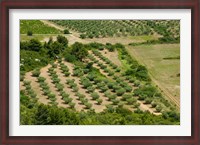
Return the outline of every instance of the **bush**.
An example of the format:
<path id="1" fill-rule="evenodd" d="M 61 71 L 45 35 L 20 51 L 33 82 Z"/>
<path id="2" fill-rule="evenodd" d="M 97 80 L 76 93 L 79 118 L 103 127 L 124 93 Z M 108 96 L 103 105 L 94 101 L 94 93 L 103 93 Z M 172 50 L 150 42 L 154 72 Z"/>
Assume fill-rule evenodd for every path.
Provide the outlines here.
<path id="1" fill-rule="evenodd" d="M 61 80 L 57 78 L 53 78 L 52 81 L 54 84 L 61 82 L 59 81 Z"/>
<path id="2" fill-rule="evenodd" d="M 64 87 L 63 85 L 58 83 L 57 85 L 56 83 L 56 87 L 58 91 L 62 91 Z"/>
<path id="3" fill-rule="evenodd" d="M 38 77 L 38 82 L 43 82 L 47 79 L 43 77 Z"/>
<path id="4" fill-rule="evenodd" d="M 69 96 L 70 95 L 64 92 L 61 93 L 62 99 L 64 98 L 68 98 Z"/>
<path id="5" fill-rule="evenodd" d="M 32 76 L 37 77 L 39 77 L 40 73 L 40 70 L 39 69 L 35 69 L 32 73 Z"/>
<path id="6" fill-rule="evenodd" d="M 67 47 L 68 43 L 68 41 L 66 37 L 64 36 L 58 35 L 57 38 L 57 42 L 61 44 L 65 47 Z"/>
<path id="7" fill-rule="evenodd" d="M 111 100 L 116 99 L 117 95 L 115 94 L 111 94 L 113 95 L 109 95 L 107 96 L 109 101 L 113 101 Z"/>
<path id="8" fill-rule="evenodd" d="M 101 105 L 103 101 L 102 99 L 98 99 L 96 100 L 98 105 Z"/>
<path id="9" fill-rule="evenodd" d="M 64 34 L 70 34 L 69 30 L 66 29 L 62 32 L 64 32 Z"/>
<path id="10" fill-rule="evenodd" d="M 25 76 L 20 74 L 20 81 L 23 81 L 25 77 L 23 77 Z"/>
<path id="11" fill-rule="evenodd" d="M 151 104 L 152 100 L 151 98 L 146 98 L 145 101 L 146 104 Z"/>
<path id="12" fill-rule="evenodd" d="M 125 92 L 131 92 L 132 91 L 132 87 L 128 86 L 127 86 L 123 88 L 127 91 Z"/>
<path id="13" fill-rule="evenodd" d="M 86 35 L 84 34 L 80 34 L 80 38 L 83 39 L 87 38 L 86 37 Z"/>
<path id="14" fill-rule="evenodd" d="M 99 97 L 98 93 L 94 92 L 91 94 L 91 96 L 93 100 L 97 100 L 100 96 Z"/>
<path id="15" fill-rule="evenodd" d="M 74 108 L 75 107 L 75 103 L 71 102 L 69 104 L 70 108 Z"/>
<path id="16" fill-rule="evenodd" d="M 72 98 L 67 97 L 62 99 L 64 100 L 66 104 L 70 103 L 72 100 Z"/>
<path id="17" fill-rule="evenodd" d="M 157 103 L 155 102 L 151 102 L 151 105 L 154 109 L 157 105 Z"/>
<path id="18" fill-rule="evenodd" d="M 101 92 L 104 92 L 108 90 L 108 87 L 107 86 L 103 86 L 101 87 L 100 88 Z"/>
<path id="19" fill-rule="evenodd" d="M 132 95 L 130 94 L 125 94 L 123 95 L 121 100 L 124 101 L 128 100 L 128 99 L 132 98 Z"/>
<path id="20" fill-rule="evenodd" d="M 64 74 L 67 78 L 70 74 L 70 72 L 64 72 Z"/>
<path id="21" fill-rule="evenodd" d="M 49 100 L 51 98 L 55 98 L 55 94 L 51 93 L 49 93 L 48 96 Z"/>
<path id="22" fill-rule="evenodd" d="M 92 106 L 92 104 L 87 102 L 88 103 L 83 104 L 86 106 L 86 109 L 90 109 Z"/>
<path id="23" fill-rule="evenodd" d="M 95 88 L 91 86 L 90 86 L 86 88 L 88 89 L 87 90 L 89 93 L 94 92 Z"/>
<path id="24" fill-rule="evenodd" d="M 76 86 L 77 87 L 72 87 L 73 91 L 74 92 L 78 92 L 79 88 Z"/>
<path id="25" fill-rule="evenodd" d="M 122 96 L 126 91 L 126 90 L 122 88 L 117 90 L 116 89 L 116 93 L 118 96 Z"/>
<path id="26" fill-rule="evenodd" d="M 47 95 L 51 93 L 50 92 L 49 89 L 44 89 L 43 91 L 43 95 Z"/>
<path id="27" fill-rule="evenodd" d="M 139 102 L 135 102 L 133 105 L 134 108 L 138 108 L 140 105 L 140 103 Z"/>
<path id="28" fill-rule="evenodd" d="M 134 98 L 130 98 L 126 100 L 128 105 L 130 105 L 136 102 L 137 100 Z"/>
<path id="29" fill-rule="evenodd" d="M 29 30 L 28 32 L 27 30 L 27 36 L 32 36 L 33 34 L 33 32 Z"/>
<path id="30" fill-rule="evenodd" d="M 110 100 L 113 102 L 113 105 L 117 105 L 119 103 L 119 99 L 114 99 Z"/>
<path id="31" fill-rule="evenodd" d="M 163 111 L 162 110 L 162 107 L 159 105 L 156 106 L 156 111 L 159 112 Z"/>

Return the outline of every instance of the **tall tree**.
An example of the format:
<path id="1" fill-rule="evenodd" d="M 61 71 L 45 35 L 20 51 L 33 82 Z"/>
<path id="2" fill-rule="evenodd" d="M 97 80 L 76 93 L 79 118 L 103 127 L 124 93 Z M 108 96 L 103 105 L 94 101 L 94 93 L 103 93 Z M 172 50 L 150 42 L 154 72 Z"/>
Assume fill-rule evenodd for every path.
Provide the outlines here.
<path id="1" fill-rule="evenodd" d="M 88 51 L 87 50 L 82 43 L 76 42 L 72 45 L 72 49 L 71 54 L 76 56 L 78 59 L 82 61 L 84 57 L 85 58 L 88 54 Z"/>

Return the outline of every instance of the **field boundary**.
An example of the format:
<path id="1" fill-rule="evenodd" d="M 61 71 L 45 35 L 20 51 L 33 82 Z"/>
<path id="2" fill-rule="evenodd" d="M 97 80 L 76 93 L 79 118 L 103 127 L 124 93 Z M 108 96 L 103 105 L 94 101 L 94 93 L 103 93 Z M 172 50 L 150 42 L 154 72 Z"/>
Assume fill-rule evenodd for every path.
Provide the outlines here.
<path id="1" fill-rule="evenodd" d="M 163 91 L 162 94 L 163 92 L 167 99 L 171 101 L 177 106 L 175 107 L 180 108 L 180 101 L 179 101 L 175 98 L 173 96 L 168 90 L 159 83 L 151 72 L 151 71 L 148 70 L 148 72 L 151 78 L 153 83 L 158 86 L 159 89 Z M 132 51 L 134 53 L 134 57 L 130 52 L 129 54 L 133 57 L 137 59 L 135 60 L 138 60 L 142 65 L 147 66 L 147 64 L 141 59 L 139 57 L 137 53 L 133 48 Z M 131 50 L 127 49 L 125 49 L 129 52 Z M 126 46 L 127 48 L 129 47 L 130 49 L 130 46 Z"/>

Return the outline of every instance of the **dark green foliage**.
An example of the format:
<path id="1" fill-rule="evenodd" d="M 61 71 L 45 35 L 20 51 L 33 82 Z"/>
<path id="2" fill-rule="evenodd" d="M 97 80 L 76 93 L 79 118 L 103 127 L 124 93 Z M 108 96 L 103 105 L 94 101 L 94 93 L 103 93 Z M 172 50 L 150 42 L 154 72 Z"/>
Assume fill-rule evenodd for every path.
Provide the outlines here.
<path id="1" fill-rule="evenodd" d="M 33 69 L 32 76 L 37 77 L 39 77 L 40 73 L 40 70 L 39 69 L 35 69 L 34 71 Z"/>
<path id="2" fill-rule="evenodd" d="M 84 34 L 80 34 L 80 38 L 83 39 L 87 38 L 86 37 L 86 35 Z"/>
<path id="3" fill-rule="evenodd" d="M 62 32 L 65 34 L 70 34 L 69 30 L 67 29 L 66 29 Z"/>
<path id="4" fill-rule="evenodd" d="M 180 114 L 179 114 L 175 112 L 164 112 L 164 114 L 159 116 L 156 116 L 147 112 L 142 112 L 139 110 L 135 111 L 138 113 L 134 113 L 129 110 L 122 107 L 119 107 L 115 108 L 111 106 L 107 106 L 107 108 L 104 112 L 98 113 L 92 112 L 94 111 L 82 112 L 76 112 L 76 111 L 65 108 L 59 108 L 55 105 L 51 106 L 47 105 L 39 104 L 32 99 L 23 95 L 20 95 L 20 124 L 23 125 L 29 125 L 33 124 L 38 125 L 89 125 L 94 124 L 99 125 L 97 124 L 108 125 L 120 125 L 131 124 L 146 125 L 146 124 L 150 125 L 154 125 L 158 124 L 159 125 L 174 124 L 178 125 L 180 120 Z M 87 103 L 85 103 L 86 108 L 91 108 L 93 104 Z M 73 103 L 70 103 L 71 105 L 73 107 Z"/>
<path id="5" fill-rule="evenodd" d="M 27 31 L 27 36 L 32 36 L 33 34 L 33 32 L 31 31 Z"/>
<path id="6" fill-rule="evenodd" d="M 139 88 L 134 90 L 134 94 L 137 96 L 143 96 L 154 97 L 155 95 L 158 91 L 156 87 L 149 85 L 144 85 L 146 86 L 139 87 Z"/>
<path id="7" fill-rule="evenodd" d="M 63 45 L 65 49 L 66 46 L 67 48 L 68 42 L 68 41 L 66 37 L 59 35 L 57 37 L 57 42 Z"/>
<path id="8" fill-rule="evenodd" d="M 52 43 L 51 44 L 49 48 L 48 53 L 48 54 L 50 57 L 55 59 L 64 49 L 64 46 L 60 43 L 56 41 Z"/>
<path id="9" fill-rule="evenodd" d="M 116 94 L 119 96 L 123 95 L 126 91 L 125 89 L 121 88 L 117 90 L 116 89 Z"/>
<path id="10" fill-rule="evenodd" d="M 75 56 L 76 56 L 76 58 L 80 60 L 81 62 L 82 60 L 82 59 L 86 57 L 88 54 L 88 52 L 82 43 L 76 42 L 72 45 L 72 47 L 71 54 Z"/>

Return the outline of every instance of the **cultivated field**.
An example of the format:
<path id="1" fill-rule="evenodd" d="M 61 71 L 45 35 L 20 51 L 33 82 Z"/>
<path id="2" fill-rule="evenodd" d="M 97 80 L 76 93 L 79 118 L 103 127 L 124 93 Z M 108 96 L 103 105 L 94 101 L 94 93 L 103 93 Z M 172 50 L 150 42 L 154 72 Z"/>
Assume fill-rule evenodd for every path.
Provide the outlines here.
<path id="1" fill-rule="evenodd" d="M 21 20 L 20 25 L 20 80 L 21 108 L 22 124 L 122 124 L 179 124 L 180 92 L 180 59 L 179 28 L 179 21 L 137 20 L 116 20 L 108 21 L 104 20 L 100 21 L 80 20 Z M 75 119 L 78 115 L 78 120 L 84 116 L 89 118 L 81 121 L 73 120 L 73 123 L 65 117 L 71 114 Z M 105 119 L 100 119 L 104 115 L 112 120 L 105 123 Z M 31 120 L 26 118 L 25 114 L 33 116 Z M 45 111 L 47 115 L 46 118 L 42 115 Z M 132 119 L 138 116 L 138 120 Z M 51 118 L 48 123 L 48 117 Z"/>
<path id="2" fill-rule="evenodd" d="M 158 44 L 156 45 L 146 45 L 134 46 L 127 47 L 128 52 L 141 63 L 147 67 L 154 81 L 161 89 L 161 90 L 165 91 L 170 94 L 171 97 L 175 98 L 176 101 L 179 105 L 180 99 L 180 45 L 178 44 Z"/>

